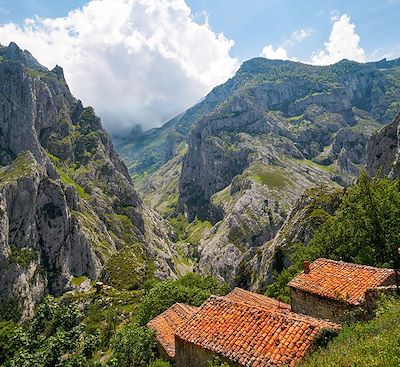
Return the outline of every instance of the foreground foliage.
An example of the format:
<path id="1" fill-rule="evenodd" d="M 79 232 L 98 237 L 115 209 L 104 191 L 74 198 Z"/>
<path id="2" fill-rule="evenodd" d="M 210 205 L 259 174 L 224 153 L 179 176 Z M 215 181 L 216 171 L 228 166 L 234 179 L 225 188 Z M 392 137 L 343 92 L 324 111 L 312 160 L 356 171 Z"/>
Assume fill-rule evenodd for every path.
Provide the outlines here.
<path id="1" fill-rule="evenodd" d="M 144 325 L 153 318 L 161 313 L 177 302 L 184 303 L 195 306 L 199 306 L 208 298 L 212 295 L 223 295 L 229 292 L 229 287 L 225 284 L 212 277 L 203 277 L 194 273 L 190 273 L 177 280 L 168 280 L 157 284 L 147 292 L 143 299 L 138 315 L 138 324 Z"/>
<path id="2" fill-rule="evenodd" d="M 385 303 L 380 310 L 380 314 L 373 320 L 344 327 L 339 334 L 326 348 L 322 348 L 306 358 L 300 365 L 302 367 L 315 367 L 319 366 L 330 367 L 335 367 L 339 366 L 344 367 L 362 366 L 375 367 L 381 366 L 388 367 L 396 367 L 400 366 L 400 329 L 398 323 L 400 319 L 400 300 L 398 299 Z"/>
<path id="3" fill-rule="evenodd" d="M 0 321 L 0 365 L 7 367 L 145 367 L 170 367 L 169 361 L 156 360 L 156 342 L 154 333 L 144 326 L 150 319 L 159 314 L 176 302 L 183 302 L 198 306 L 212 294 L 223 294 L 229 291 L 226 285 L 211 277 L 204 278 L 197 274 L 188 274 L 177 280 L 155 281 L 146 284 L 147 289 L 144 295 L 142 291 L 119 291 L 107 286 L 99 293 L 90 292 L 66 295 L 60 299 L 49 296 L 37 307 L 34 317 L 23 324 L 19 324 L 14 321 Z"/>

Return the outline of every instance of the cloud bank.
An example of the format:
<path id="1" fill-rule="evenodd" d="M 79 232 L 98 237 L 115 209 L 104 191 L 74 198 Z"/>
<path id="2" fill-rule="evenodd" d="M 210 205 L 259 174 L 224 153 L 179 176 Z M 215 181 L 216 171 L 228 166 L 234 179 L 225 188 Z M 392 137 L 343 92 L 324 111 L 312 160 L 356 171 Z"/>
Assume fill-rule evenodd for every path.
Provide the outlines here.
<path id="1" fill-rule="evenodd" d="M 355 25 L 347 14 L 343 14 L 340 18 L 337 14 L 332 14 L 331 19 L 333 23 L 329 39 L 325 44 L 325 49 L 313 52 L 309 60 L 304 60 L 301 62 L 317 65 L 327 65 L 335 63 L 343 59 L 347 59 L 360 62 L 364 62 L 366 58 L 364 49 L 360 45 L 360 37 L 356 32 Z M 299 61 L 294 57 L 290 57 L 287 48 L 291 46 L 296 42 L 301 42 L 312 34 L 312 29 L 301 29 L 294 32 L 290 39 L 286 40 L 282 45 L 275 48 L 271 45 L 265 46 L 260 55 L 271 59 L 277 59 Z"/>
<path id="2" fill-rule="evenodd" d="M 305 29 L 299 29 L 294 31 L 289 39 L 286 39 L 283 44 L 275 48 L 270 44 L 265 46 L 260 55 L 269 59 L 274 59 L 287 60 L 298 61 L 297 58 L 288 56 L 287 48 L 292 46 L 297 43 L 300 43 L 311 35 L 313 31 L 309 28 Z"/>
<path id="3" fill-rule="evenodd" d="M 335 18 L 329 38 L 329 41 L 325 43 L 325 50 L 322 50 L 312 55 L 311 60 L 311 64 L 322 65 L 332 64 L 343 59 L 347 59 L 360 62 L 365 62 L 365 53 L 364 49 L 360 47 L 360 37 L 355 30 L 355 24 L 351 22 L 350 18 L 346 13 L 339 18 Z"/>
<path id="4" fill-rule="evenodd" d="M 280 46 L 279 46 L 275 49 L 272 45 L 268 45 L 263 48 L 261 55 L 262 56 L 268 59 L 291 60 L 289 59 L 286 49 Z"/>
<path id="5" fill-rule="evenodd" d="M 159 125 L 192 105 L 202 97 L 214 86 L 221 83 L 234 74 L 239 65 L 238 60 L 230 56 L 229 52 L 234 43 L 223 35 L 214 33 L 207 23 L 199 24 L 194 21 L 190 9 L 183 0 L 92 0 L 82 8 L 71 11 L 66 17 L 51 19 L 35 18 L 26 20 L 22 26 L 11 23 L 0 26 L 0 42 L 5 45 L 14 40 L 21 48 L 27 49 L 44 65 L 52 69 L 57 63 L 64 68 L 65 75 L 73 93 L 86 104 L 93 106 L 101 117 L 106 128 L 113 133 L 121 134 L 127 131 L 135 124 L 141 124 L 145 129 Z"/>

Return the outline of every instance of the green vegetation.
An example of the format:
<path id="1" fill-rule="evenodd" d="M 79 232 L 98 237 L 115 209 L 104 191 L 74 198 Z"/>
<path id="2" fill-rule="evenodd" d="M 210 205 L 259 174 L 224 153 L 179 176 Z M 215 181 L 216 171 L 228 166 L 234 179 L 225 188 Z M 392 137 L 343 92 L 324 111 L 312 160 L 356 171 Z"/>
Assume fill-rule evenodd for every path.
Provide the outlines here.
<path id="1" fill-rule="evenodd" d="M 381 179 L 376 177 L 371 179 L 364 173 L 359 178 L 357 184 L 347 189 L 344 193 L 339 207 L 331 217 L 325 213 L 323 219 L 324 223 L 316 230 L 310 243 L 306 246 L 302 244 L 293 244 L 291 250 L 291 259 L 292 265 L 288 268 L 281 271 L 275 278 L 275 283 L 268 287 L 267 295 L 287 301 L 288 291 L 286 284 L 301 270 L 304 260 L 312 261 L 320 257 L 325 257 L 333 259 L 369 265 L 393 268 L 394 267 L 400 240 L 400 180 L 391 181 L 386 178 Z"/>
<path id="2" fill-rule="evenodd" d="M 291 182 L 283 170 L 279 169 L 280 168 L 259 163 L 251 167 L 249 171 L 249 177 L 258 183 L 263 184 L 261 185 L 266 185 L 272 188 L 279 189 L 283 188 Z"/>
<path id="3" fill-rule="evenodd" d="M 52 79 L 56 80 L 57 78 L 56 74 L 50 71 L 45 71 L 29 68 L 27 70 L 29 76 L 33 78 L 43 78 Z"/>
<path id="4" fill-rule="evenodd" d="M 144 325 L 152 318 L 176 302 L 184 302 L 198 306 L 212 294 L 224 294 L 228 292 L 227 286 L 212 278 L 204 278 L 197 274 L 188 274 L 175 281 L 170 280 L 162 282 L 153 280 L 146 283 L 147 291 L 122 291 L 106 286 L 98 293 L 93 290 L 88 292 L 68 292 L 59 299 L 49 296 L 37 307 L 34 317 L 21 324 L 11 321 L 0 321 L 0 365 L 7 367 L 163 367 L 171 367 L 170 363 L 157 358 L 155 334 Z M 75 279 L 81 281 L 84 277 Z"/>
<path id="5" fill-rule="evenodd" d="M 151 276 L 147 274 L 148 271 L 144 257 L 143 251 L 139 243 L 136 245 L 126 246 L 116 253 L 111 256 L 107 264 L 108 283 L 112 286 L 118 289 L 134 290 L 141 288 L 146 276 Z"/>
<path id="6" fill-rule="evenodd" d="M 303 162 L 308 166 L 314 168 L 318 168 L 330 174 L 334 174 L 335 173 L 335 169 L 333 165 L 322 165 L 314 162 L 310 160 L 296 160 L 300 163 L 304 163 Z"/>
<path id="7" fill-rule="evenodd" d="M 299 367 L 320 367 L 318 366 L 331 367 L 345 366 L 352 367 L 360 366 L 377 367 L 398 367 L 400 364 L 400 329 L 398 323 L 400 319 L 400 303 L 398 298 L 387 302 L 383 304 L 377 317 L 371 321 L 353 324 L 345 327 L 340 331 L 338 337 L 331 341 L 326 348 L 320 348 L 314 353 L 306 357 Z"/>
<path id="8" fill-rule="evenodd" d="M 136 325 L 132 324 L 124 327 L 116 334 L 112 341 L 111 345 L 114 350 L 114 357 L 109 361 L 108 365 L 118 367 L 129 367 L 133 366 L 142 367 L 146 367 L 155 358 L 156 352 L 156 342 L 154 332 L 145 327 L 139 327 Z"/>
<path id="9" fill-rule="evenodd" d="M 212 228 L 212 224 L 208 221 L 202 221 L 196 217 L 193 222 L 189 223 L 186 217 L 182 214 L 179 214 L 175 217 L 170 219 L 170 222 L 174 229 L 179 239 L 179 240 L 187 242 L 195 245 L 199 243 L 204 234 Z"/>
<path id="10" fill-rule="evenodd" d="M 79 185 L 70 175 L 70 171 L 73 175 L 75 165 L 74 167 L 73 165 L 69 170 L 68 169 L 69 173 L 67 173 L 62 167 L 61 162 L 59 158 L 49 153 L 47 154 L 55 166 L 57 171 L 57 172 L 60 176 L 61 181 L 65 184 L 74 186 L 80 198 L 88 200 L 90 199 L 90 195 L 85 192 L 84 188 Z"/>
<path id="11" fill-rule="evenodd" d="M 71 280 L 71 284 L 77 287 L 79 287 L 84 281 L 88 279 L 86 276 L 81 276 L 79 277 L 73 277 Z"/>
<path id="12" fill-rule="evenodd" d="M 60 168 L 58 167 L 56 167 L 57 171 L 60 176 L 61 180 L 64 184 L 68 184 L 74 186 L 77 191 L 80 198 L 88 200 L 90 199 L 90 195 L 86 193 L 83 187 L 82 187 L 77 183 L 65 172 Z"/>
<path id="13" fill-rule="evenodd" d="M 17 264 L 24 268 L 28 268 L 31 262 L 32 262 L 38 259 L 38 254 L 36 250 L 32 248 L 24 248 L 18 249 L 15 245 L 11 245 L 11 253 L 9 258 L 9 262 Z"/>
<path id="14" fill-rule="evenodd" d="M 31 177 L 37 173 L 37 164 L 35 158 L 30 154 L 32 153 L 24 152 L 20 153 L 10 166 L 7 166 L 3 168 L 0 168 L 0 187 L 6 183 L 10 183 L 15 181 L 21 177 Z"/>
<path id="15" fill-rule="evenodd" d="M 153 318 L 161 313 L 177 302 L 186 303 L 195 306 L 199 306 L 208 298 L 212 295 L 223 295 L 229 292 L 229 287 L 225 284 L 211 277 L 202 277 L 195 273 L 190 273 L 176 280 L 169 280 L 156 284 L 153 288 L 149 290 L 143 298 L 141 306 L 139 310 L 137 320 L 140 325 L 144 325 Z"/>
<path id="16" fill-rule="evenodd" d="M 172 364 L 171 366 L 170 362 L 158 359 L 154 361 L 155 362 L 150 363 L 148 367 L 172 367 Z"/>
<path id="17" fill-rule="evenodd" d="M 209 363 L 209 367 L 229 367 L 233 364 L 231 364 L 227 362 L 222 362 L 222 360 L 218 357 L 215 358 Z"/>

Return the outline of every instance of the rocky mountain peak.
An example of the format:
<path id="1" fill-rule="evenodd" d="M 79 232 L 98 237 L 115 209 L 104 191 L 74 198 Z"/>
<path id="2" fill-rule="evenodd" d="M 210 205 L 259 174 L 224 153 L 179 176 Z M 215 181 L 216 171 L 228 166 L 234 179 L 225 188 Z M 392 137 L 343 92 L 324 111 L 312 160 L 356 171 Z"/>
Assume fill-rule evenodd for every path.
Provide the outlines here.
<path id="1" fill-rule="evenodd" d="M 62 67 L 58 65 L 56 65 L 52 70 L 52 72 L 56 74 L 59 80 L 61 80 L 65 82 L 64 72 Z"/>
<path id="2" fill-rule="evenodd" d="M 42 71 L 48 71 L 48 69 L 41 65 L 32 55 L 29 51 L 20 49 L 16 43 L 11 42 L 8 47 L 3 47 L 5 48 L 0 49 L 0 54 L 5 60 L 19 62 L 25 66 L 32 69 Z"/>
<path id="3" fill-rule="evenodd" d="M 0 282 L 1 310 L 7 309 L 8 302 L 18 300 L 22 316 L 30 316 L 36 303 L 47 293 L 58 295 L 72 288 L 71 282 L 74 277 L 85 277 L 92 280 L 100 279 L 117 288 L 126 289 L 140 288 L 148 277 L 175 277 L 173 257 L 175 253 L 171 228 L 154 212 L 145 205 L 136 192 L 127 169 L 116 153 L 109 135 L 102 127 L 100 119 L 92 107 L 84 107 L 81 102 L 72 96 L 66 83 L 62 68 L 58 66 L 51 71 L 36 65 L 37 61 L 26 51 L 20 50 L 16 44 L 11 45 L 0 50 L 3 59 L 0 63 L 0 95 L 5 96 L 0 101 Z"/>

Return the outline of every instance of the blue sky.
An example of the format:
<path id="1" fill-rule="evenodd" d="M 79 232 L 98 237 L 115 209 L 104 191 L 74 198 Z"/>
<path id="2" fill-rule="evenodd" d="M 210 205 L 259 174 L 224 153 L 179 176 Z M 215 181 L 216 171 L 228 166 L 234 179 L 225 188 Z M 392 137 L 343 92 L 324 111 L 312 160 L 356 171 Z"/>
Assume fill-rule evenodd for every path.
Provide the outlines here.
<path id="1" fill-rule="evenodd" d="M 313 32 L 308 39 L 300 44 L 294 45 L 291 51 L 297 58 L 304 59 L 315 50 L 322 47 L 329 35 L 331 28 L 331 14 L 348 14 L 355 25 L 358 33 L 361 38 L 361 46 L 366 50 L 367 54 L 371 54 L 377 49 L 383 49 L 380 54 L 391 53 L 394 47 L 400 47 L 400 1 L 392 0 L 304 0 L 300 1 L 288 0 L 187 0 L 194 14 L 199 14 L 205 10 L 209 15 L 209 21 L 212 28 L 219 32 L 223 31 L 227 37 L 235 40 L 236 44 L 232 50 L 233 54 L 238 56 L 242 59 L 246 59 L 256 56 L 265 43 L 276 45 L 282 44 L 297 29 L 311 28 Z M 400 57 L 400 48 L 395 56 Z"/>
<path id="2" fill-rule="evenodd" d="M 313 51 L 322 48 L 329 35 L 331 27 L 331 17 L 333 13 L 349 15 L 361 39 L 361 45 L 365 50 L 367 55 L 373 58 L 378 58 L 383 55 L 388 55 L 394 57 L 400 57 L 400 0 L 305 0 L 301 1 L 289 0 L 186 0 L 197 22 L 204 22 L 206 12 L 211 29 L 217 32 L 223 32 L 226 37 L 235 41 L 235 45 L 231 50 L 231 55 L 241 60 L 245 60 L 259 55 L 265 44 L 271 44 L 276 47 L 284 43 L 297 29 L 311 29 L 312 33 L 306 41 L 290 46 L 288 52 L 299 59 L 306 59 Z M 37 15 L 51 18 L 64 16 L 71 10 L 86 4 L 86 0 L 0 0 L 0 22 L 21 22 L 25 19 Z"/>
<path id="3" fill-rule="evenodd" d="M 68 83 L 74 95 L 86 104 L 94 107 L 108 130 L 116 134 L 124 134 L 137 124 L 146 129 L 159 126 L 196 103 L 214 87 L 232 77 L 244 60 L 260 56 L 305 62 L 317 65 L 329 65 L 345 58 L 361 62 L 400 57 L 400 0 L 158 0 L 0 0 L 0 43 L 6 45 L 12 41 L 31 52 L 42 64 L 51 69 L 57 64 L 62 66 Z"/>

